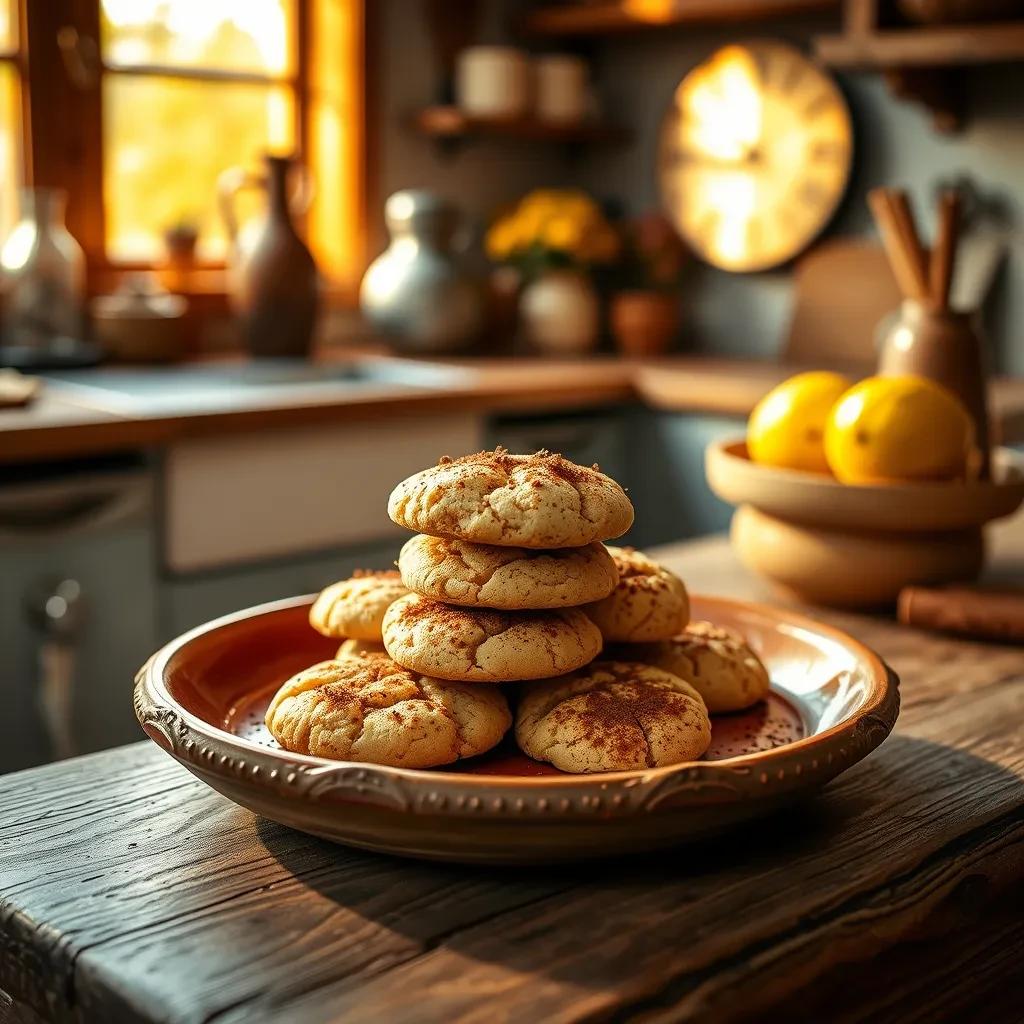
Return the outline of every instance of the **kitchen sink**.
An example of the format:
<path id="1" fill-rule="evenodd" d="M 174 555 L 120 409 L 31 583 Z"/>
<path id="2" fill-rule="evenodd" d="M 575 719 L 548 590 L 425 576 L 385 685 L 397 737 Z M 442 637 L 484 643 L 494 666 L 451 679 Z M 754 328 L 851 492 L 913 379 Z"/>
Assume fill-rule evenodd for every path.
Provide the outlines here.
<path id="1" fill-rule="evenodd" d="M 469 374 L 465 368 L 409 360 L 377 359 L 318 364 L 298 359 L 258 359 L 243 363 L 205 364 L 152 368 L 101 368 L 50 373 L 45 375 L 55 388 L 71 398 L 115 412 L 152 415 L 208 411 L 254 405 L 277 404 L 283 401 L 325 401 L 383 388 L 428 390 L 454 386 Z"/>

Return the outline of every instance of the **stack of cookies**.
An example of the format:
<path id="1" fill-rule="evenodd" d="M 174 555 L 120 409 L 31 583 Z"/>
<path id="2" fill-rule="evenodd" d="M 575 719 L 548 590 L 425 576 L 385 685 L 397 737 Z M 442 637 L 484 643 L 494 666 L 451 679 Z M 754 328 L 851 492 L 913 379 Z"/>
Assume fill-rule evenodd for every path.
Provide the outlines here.
<path id="1" fill-rule="evenodd" d="M 387 507 L 393 521 L 419 533 L 402 548 L 397 572 L 363 573 L 327 588 L 313 605 L 309 619 L 316 630 L 343 641 L 336 658 L 300 673 L 281 688 L 266 713 L 269 730 L 285 748 L 318 756 L 426 768 L 483 753 L 499 742 L 514 720 L 508 699 L 515 703 L 515 738 L 523 752 L 567 772 L 609 771 L 672 764 L 700 757 L 709 746 L 711 729 L 701 678 L 717 693 L 726 691 L 721 659 L 696 654 L 687 643 L 743 641 L 688 633 L 689 601 L 683 581 L 636 550 L 603 545 L 630 528 L 634 509 L 620 485 L 597 469 L 578 466 L 555 454 L 515 455 L 500 449 L 440 462 L 398 484 Z M 748 671 L 742 692 L 755 693 L 756 682 Z"/>

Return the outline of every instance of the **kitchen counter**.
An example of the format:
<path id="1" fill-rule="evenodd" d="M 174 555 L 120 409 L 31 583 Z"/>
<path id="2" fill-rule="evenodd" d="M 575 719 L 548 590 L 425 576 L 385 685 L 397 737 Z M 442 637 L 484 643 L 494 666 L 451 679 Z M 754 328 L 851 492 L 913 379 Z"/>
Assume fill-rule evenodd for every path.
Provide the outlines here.
<path id="1" fill-rule="evenodd" d="M 262 1022 L 518 1020 L 954 1020 L 1019 1021 L 1019 953 L 1024 937 L 1020 884 L 1024 862 L 1024 662 L 1019 648 L 928 635 L 878 617 L 811 611 L 879 650 L 901 676 L 902 711 L 893 736 L 815 799 L 718 840 L 643 858 L 571 868 L 489 869 L 417 863 L 335 847 L 261 819 L 225 800 L 148 742 L 0 778 L 0 1019 L 93 1022 Z M 665 547 L 658 555 L 696 591 L 760 600 L 766 593 L 736 562 L 723 538 Z M 995 571 L 1024 575 L 1024 516 L 993 528 Z"/>
<path id="2" fill-rule="evenodd" d="M 0 464 L 77 457 L 165 445 L 184 438 L 380 417 L 478 410 L 482 413 L 560 412 L 638 401 L 660 410 L 745 417 L 764 393 L 795 370 L 791 367 L 762 362 L 682 356 L 653 361 L 634 361 L 603 357 L 575 360 L 495 359 L 409 363 L 400 360 L 366 356 L 396 367 L 411 365 L 458 370 L 428 387 L 383 381 L 355 390 L 321 387 L 309 392 L 286 386 L 258 400 L 242 391 L 226 402 L 198 407 L 184 403 L 179 410 L 162 407 L 160 413 L 133 412 L 54 384 L 30 408 L 0 411 Z M 1006 442 L 1024 441 L 1024 379 L 1001 379 L 993 382 L 992 399 L 998 434 Z M 327 362 L 353 359 L 352 354 L 340 350 L 320 358 Z"/>

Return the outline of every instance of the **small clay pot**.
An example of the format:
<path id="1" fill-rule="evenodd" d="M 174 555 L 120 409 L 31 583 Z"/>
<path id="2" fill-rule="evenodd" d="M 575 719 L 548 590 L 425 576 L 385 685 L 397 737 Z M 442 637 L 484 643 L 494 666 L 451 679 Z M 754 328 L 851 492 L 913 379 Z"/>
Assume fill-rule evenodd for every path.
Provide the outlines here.
<path id="1" fill-rule="evenodd" d="M 633 357 L 656 356 L 664 353 L 668 350 L 678 331 L 680 322 L 680 302 L 678 294 L 639 290 L 619 292 L 613 296 L 610 308 L 610 324 L 617 348 L 622 355 Z"/>

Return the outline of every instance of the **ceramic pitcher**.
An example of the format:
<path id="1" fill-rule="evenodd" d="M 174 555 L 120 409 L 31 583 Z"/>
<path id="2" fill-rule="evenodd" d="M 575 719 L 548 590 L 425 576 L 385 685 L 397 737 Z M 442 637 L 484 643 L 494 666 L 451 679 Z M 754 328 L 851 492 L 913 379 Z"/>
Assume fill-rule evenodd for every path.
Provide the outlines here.
<path id="1" fill-rule="evenodd" d="M 457 242 L 460 220 L 459 210 L 442 198 L 424 190 L 406 190 L 393 194 L 385 205 L 385 219 L 392 240 L 387 250 L 372 263 L 363 279 L 360 295 L 361 310 L 368 321 L 408 352 L 439 353 L 461 349 L 479 336 L 483 325 L 484 297 L 479 283 L 462 267 Z"/>
<path id="2" fill-rule="evenodd" d="M 318 303 L 318 276 L 313 257 L 296 230 L 292 216 L 304 213 L 309 204 L 310 188 L 308 178 L 296 167 L 297 193 L 289 193 L 289 176 L 294 162 L 291 157 L 266 155 L 264 173 L 255 175 L 236 167 L 225 172 L 217 183 L 220 207 L 231 241 L 229 284 L 232 306 L 240 321 L 245 343 L 254 356 L 302 356 L 308 354 L 312 343 Z M 261 220 L 239 232 L 234 199 L 245 188 L 259 188 L 266 192 L 266 212 Z"/>

